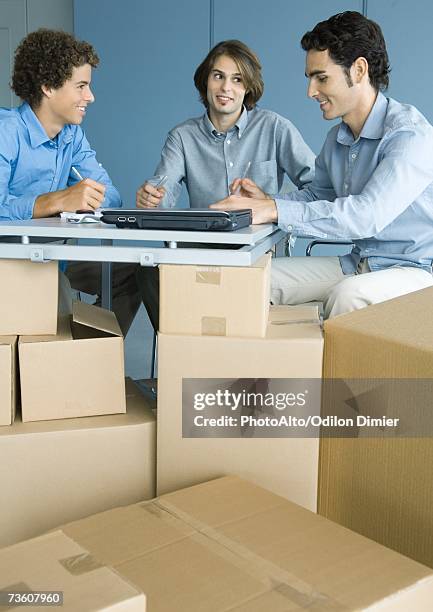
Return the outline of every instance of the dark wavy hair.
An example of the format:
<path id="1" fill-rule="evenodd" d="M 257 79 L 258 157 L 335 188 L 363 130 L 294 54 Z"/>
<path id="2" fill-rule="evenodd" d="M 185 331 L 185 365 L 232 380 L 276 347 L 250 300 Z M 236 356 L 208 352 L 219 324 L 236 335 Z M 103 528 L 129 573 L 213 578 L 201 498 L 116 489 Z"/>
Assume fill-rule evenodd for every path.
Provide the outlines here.
<path id="1" fill-rule="evenodd" d="M 26 101 L 35 109 L 39 106 L 43 98 L 42 86 L 56 89 L 61 87 L 72 76 L 73 68 L 89 64 L 95 68 L 99 62 L 99 58 L 94 49 L 88 42 L 78 40 L 70 34 L 60 31 L 45 29 L 39 29 L 25 37 L 16 49 L 13 75 L 12 80 L 12 89 L 20 98 Z"/>
<path id="2" fill-rule="evenodd" d="M 207 83 L 209 75 L 218 57 L 225 55 L 229 56 L 237 65 L 243 81 L 246 91 L 244 99 L 244 103 L 247 109 L 252 109 L 263 94 L 264 86 L 261 71 L 261 65 L 257 56 L 252 50 L 239 40 L 227 40 L 219 43 L 211 50 L 203 61 L 198 67 L 194 75 L 194 83 L 200 95 L 200 99 L 206 108 L 208 108 L 207 93 Z"/>
<path id="3" fill-rule="evenodd" d="M 385 41 L 380 27 L 377 23 L 354 11 L 347 11 L 335 15 L 317 24 L 312 31 L 307 32 L 301 39 L 301 46 L 306 51 L 314 50 L 319 51 L 327 50 L 332 60 L 343 67 L 348 82 L 351 86 L 350 68 L 358 57 L 364 57 L 368 63 L 368 72 L 371 85 L 377 90 L 384 90 L 388 87 L 390 67 Z"/>

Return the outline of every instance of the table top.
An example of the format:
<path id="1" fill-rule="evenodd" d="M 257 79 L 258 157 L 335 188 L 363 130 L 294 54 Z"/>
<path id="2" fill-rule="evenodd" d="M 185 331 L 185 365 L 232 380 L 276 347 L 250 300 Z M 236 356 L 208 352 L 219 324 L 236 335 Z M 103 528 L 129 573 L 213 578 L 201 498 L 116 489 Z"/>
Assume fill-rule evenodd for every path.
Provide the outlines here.
<path id="1" fill-rule="evenodd" d="M 74 224 L 60 218 L 46 218 L 44 219 L 33 219 L 22 221 L 0 221 L 0 236 L 26 236 L 30 237 L 91 239 L 136 241 L 191 242 L 196 242 L 223 244 L 253 245 L 270 235 L 278 229 L 275 224 L 255 225 L 230 232 L 175 231 L 171 230 L 150 230 L 118 228 L 101 222 L 95 223 L 86 223 Z"/>

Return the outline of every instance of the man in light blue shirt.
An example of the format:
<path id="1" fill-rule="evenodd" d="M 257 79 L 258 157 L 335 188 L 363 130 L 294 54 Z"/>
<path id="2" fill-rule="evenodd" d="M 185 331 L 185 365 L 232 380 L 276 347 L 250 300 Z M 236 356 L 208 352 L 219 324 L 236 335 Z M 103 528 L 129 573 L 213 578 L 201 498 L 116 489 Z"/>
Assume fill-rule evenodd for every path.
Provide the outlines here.
<path id="1" fill-rule="evenodd" d="M 254 223 L 274 222 L 293 235 L 354 241 L 354 248 L 350 254 L 339 258 L 295 258 L 274 260 L 272 278 L 272 302 L 292 304 L 317 299 L 324 301 L 325 316 L 333 316 L 432 285 L 431 267 L 433 259 L 433 128 L 417 109 L 385 97 L 380 90 L 387 88 L 389 67 L 385 43 L 379 25 L 356 12 L 345 12 L 332 17 L 305 34 L 301 42 L 306 53 L 306 75 L 309 80 L 308 95 L 317 101 L 325 119 L 342 118 L 342 123 L 331 129 L 316 163 L 315 179 L 306 189 L 282 196 L 268 197 L 248 179 L 234 181 L 233 189 L 241 188 L 241 198 L 233 196 L 217 204 L 215 208 L 253 208 Z"/>
<path id="2" fill-rule="evenodd" d="M 137 206 L 143 208 L 160 206 L 170 208 L 175 206 L 184 182 L 187 188 L 190 206 L 194 208 L 204 208 L 230 194 L 230 185 L 236 177 L 245 175 L 254 180 L 265 192 L 276 193 L 281 190 L 285 174 L 299 189 L 311 182 L 314 172 L 314 155 L 294 125 L 287 119 L 273 112 L 256 107 L 264 89 L 260 62 L 256 54 L 239 40 L 227 40 L 219 43 L 211 50 L 195 71 L 194 82 L 206 111 L 203 116 L 187 120 L 169 131 L 155 175 L 167 177 L 165 185 L 157 189 L 148 181 L 137 191 Z"/>
<path id="3" fill-rule="evenodd" d="M 25 101 L 15 109 L 0 109 L 0 220 L 21 220 L 54 216 L 64 211 L 88 210 L 92 211 L 100 207 L 121 206 L 121 200 L 107 173 L 97 161 L 95 153 L 91 148 L 80 125 L 88 107 L 94 100 L 90 87 L 92 67 L 98 66 L 99 59 L 91 45 L 63 32 L 42 29 L 28 35 L 20 44 L 16 52 L 12 84 L 15 93 Z M 122 330 L 126 334 L 140 303 L 133 266 L 116 266 L 113 275 L 113 308 L 118 317 Z M 67 273 L 74 288 L 93 294 L 101 294 L 100 264 L 73 263 L 68 266 Z"/>
<path id="4" fill-rule="evenodd" d="M 137 206 L 142 208 L 161 207 L 174 208 L 184 182 L 188 191 L 190 207 L 195 208 L 204 208 L 230 194 L 230 185 L 237 176 L 247 176 L 255 181 L 264 191 L 275 192 L 281 191 L 285 175 L 300 189 L 311 183 L 314 172 L 314 155 L 294 125 L 287 119 L 273 112 L 256 107 L 263 92 L 263 83 L 260 63 L 256 54 L 238 39 L 219 42 L 208 54 L 198 67 L 194 76 L 194 81 L 206 111 L 201 117 L 188 120 L 169 131 L 153 180 L 147 180 L 137 193 Z M 154 328 L 158 329 L 159 291 L 158 269 L 143 269 L 138 271 L 138 280 L 149 316 Z M 164 186 L 155 186 L 155 182 L 165 175 L 166 179 Z"/>

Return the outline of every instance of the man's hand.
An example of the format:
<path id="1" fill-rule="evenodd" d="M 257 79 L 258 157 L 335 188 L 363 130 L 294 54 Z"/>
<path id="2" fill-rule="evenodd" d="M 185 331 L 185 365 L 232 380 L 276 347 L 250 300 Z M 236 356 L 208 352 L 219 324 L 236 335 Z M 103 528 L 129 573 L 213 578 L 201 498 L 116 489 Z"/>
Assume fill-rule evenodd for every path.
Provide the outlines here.
<path id="1" fill-rule="evenodd" d="M 164 196 L 166 192 L 165 188 L 161 186 L 157 188 L 149 182 L 146 182 L 139 188 L 136 194 L 136 204 L 137 208 L 154 208 L 158 207 L 161 203 Z"/>
<path id="2" fill-rule="evenodd" d="M 78 210 L 87 210 L 91 211 L 100 207 L 104 200 L 106 187 L 102 184 L 95 181 L 89 178 L 87 178 L 66 189 L 41 195 L 36 199 L 33 211 L 33 218 L 42 218 L 52 216 L 62 212 L 74 212 Z"/>
<path id="3" fill-rule="evenodd" d="M 236 195 L 246 197 L 257 199 L 269 199 L 269 196 L 258 187 L 255 182 L 250 179 L 246 178 L 241 179 L 237 177 L 230 186 L 230 191 L 232 195 Z"/>
<path id="4" fill-rule="evenodd" d="M 224 210 L 228 211 L 233 210 L 248 209 L 252 209 L 252 223 L 255 224 L 276 223 L 278 220 L 277 208 L 274 200 L 269 198 L 262 198 L 258 199 L 233 195 L 210 206 L 211 209 Z"/>

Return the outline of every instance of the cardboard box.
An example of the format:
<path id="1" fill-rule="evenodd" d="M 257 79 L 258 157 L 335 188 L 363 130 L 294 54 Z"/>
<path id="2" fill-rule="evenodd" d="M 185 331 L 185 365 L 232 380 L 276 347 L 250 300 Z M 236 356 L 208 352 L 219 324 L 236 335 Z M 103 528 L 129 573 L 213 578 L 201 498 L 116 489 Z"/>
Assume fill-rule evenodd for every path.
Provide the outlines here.
<path id="1" fill-rule="evenodd" d="M 160 265 L 160 332 L 168 334 L 203 335 L 238 337 L 264 337 L 267 325 L 270 299 L 270 278 L 271 256 L 266 254 L 250 267 L 232 267 L 173 265 Z"/>
<path id="2" fill-rule="evenodd" d="M 0 481 L 2 502 L 0 506 L 0 546 L 10 545 L 26 538 L 37 536 L 66 522 L 117 506 L 151 498 L 155 496 L 156 422 L 151 405 L 132 381 L 126 379 L 127 414 L 30 423 L 22 423 L 18 416 L 13 426 L 0 428 Z"/>
<path id="3" fill-rule="evenodd" d="M 0 426 L 9 425 L 14 422 L 16 411 L 16 401 L 17 385 L 16 374 L 17 370 L 16 357 L 17 336 L 0 336 Z"/>
<path id="4" fill-rule="evenodd" d="M 20 336 L 19 341 L 19 357 L 22 411 L 23 422 L 122 413 L 126 411 L 125 396 L 123 338 L 114 313 L 82 302 L 74 302 L 72 317 L 59 317 L 58 333 L 53 336 Z"/>
<path id="5" fill-rule="evenodd" d="M 62 597 L 61 610 L 71 612 L 119 611 L 142 612 L 146 610 L 146 598 L 142 593 L 122 578 L 112 569 L 102 565 L 80 546 L 60 531 L 55 532 L 2 550 L 0 550 L 0 592 L 6 595 L 8 591 L 12 593 L 25 592 L 37 602 L 35 591 L 55 591 L 50 596 L 55 602 L 57 597 Z M 39 607 L 37 603 L 33 603 L 30 608 Z M 6 608 L 10 611 L 16 604 Z M 7 604 L 4 599 L 0 604 L 3 609 L 2 603 Z"/>
<path id="6" fill-rule="evenodd" d="M 418 437 L 365 437 L 321 440 L 320 471 L 319 512 L 325 516 L 433 568 L 433 490 L 431 486 L 433 457 L 432 423 L 429 430 L 414 432 Z M 369 412 L 378 415 L 388 413 L 408 419 L 417 416 L 425 381 L 433 380 L 433 289 L 429 288 L 329 320 L 325 324 L 325 343 L 324 376 L 328 378 L 359 379 L 387 379 L 394 382 L 392 386 L 380 383 L 381 393 L 369 393 L 367 399 Z M 407 390 L 415 395 L 407 398 Z M 393 388 L 400 391 L 389 395 Z"/>
<path id="7" fill-rule="evenodd" d="M 158 495 L 228 474 L 235 474 L 245 478 L 314 511 L 317 501 L 318 456 L 319 447 L 318 438 L 250 438 L 248 432 L 243 436 L 222 438 L 183 438 L 182 419 L 182 379 L 194 378 L 209 379 L 209 389 L 213 388 L 213 379 L 224 379 L 228 381 L 235 379 L 261 379 L 271 392 L 278 382 L 272 379 L 321 379 L 323 340 L 316 306 L 295 307 L 277 306 L 272 308 L 266 339 L 202 337 L 159 334 L 158 341 L 157 481 Z"/>
<path id="8" fill-rule="evenodd" d="M 192 612 L 213 611 L 276 612 L 302 610 L 335 611 L 376 610 L 398 612 L 430 612 L 433 599 L 433 574 L 432 570 L 258 487 L 235 477 L 226 477 L 164 496 L 149 502 L 109 511 L 62 527 L 62 531 L 104 564 L 112 567 L 146 594 L 148 610 L 154 612 L 188 611 Z"/>
<path id="9" fill-rule="evenodd" d="M 58 281 L 58 262 L 36 263 L 24 260 L 12 260 L 0 259 L 0 282 L 2 289 L 2 298 L 0 302 L 0 336 L 6 335 L 43 334 L 55 334 L 57 327 Z"/>

